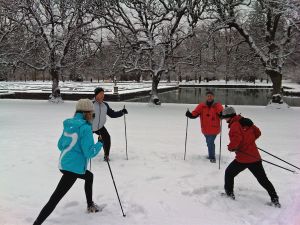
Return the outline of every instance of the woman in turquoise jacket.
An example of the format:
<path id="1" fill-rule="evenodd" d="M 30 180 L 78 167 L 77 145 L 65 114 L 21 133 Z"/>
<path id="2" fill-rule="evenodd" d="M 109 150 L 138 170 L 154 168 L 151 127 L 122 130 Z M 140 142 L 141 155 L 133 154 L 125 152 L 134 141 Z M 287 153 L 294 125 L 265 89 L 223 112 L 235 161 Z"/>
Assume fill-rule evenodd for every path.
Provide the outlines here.
<path id="1" fill-rule="evenodd" d="M 91 125 L 92 118 L 94 109 L 92 101 L 88 99 L 80 99 L 76 105 L 76 112 L 73 118 L 67 119 L 63 122 L 64 130 L 58 142 L 58 147 L 61 152 L 59 163 L 59 168 L 63 175 L 54 192 L 47 203 L 44 207 L 35 221 L 34 225 L 42 224 L 55 208 L 59 202 L 72 186 L 78 178 L 85 180 L 85 191 L 87 203 L 87 212 L 99 212 L 99 207 L 93 202 L 92 197 L 93 173 L 88 170 L 87 169 L 88 160 L 96 156 L 102 148 L 102 143 L 100 142 L 94 143 L 93 135 Z"/>

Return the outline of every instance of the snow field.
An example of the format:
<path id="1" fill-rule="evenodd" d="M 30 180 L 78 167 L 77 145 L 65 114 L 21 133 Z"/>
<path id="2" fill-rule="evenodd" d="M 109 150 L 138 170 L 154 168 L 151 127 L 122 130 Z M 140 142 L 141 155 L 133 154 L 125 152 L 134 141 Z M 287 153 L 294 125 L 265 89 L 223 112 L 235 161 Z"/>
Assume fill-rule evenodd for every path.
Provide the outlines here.
<path id="1" fill-rule="evenodd" d="M 106 126 L 112 137 L 111 160 L 110 164 L 124 209 L 127 216 L 123 218 L 107 165 L 103 160 L 103 151 L 92 162 L 92 171 L 94 175 L 94 200 L 98 205 L 106 204 L 101 214 L 85 214 L 86 206 L 82 180 L 78 180 L 43 224 L 114 225 L 237 225 L 269 225 L 299 225 L 300 194 L 299 190 L 300 184 L 298 175 L 264 163 L 266 173 L 278 192 L 282 208 L 278 209 L 265 205 L 270 200 L 267 194 L 248 170 L 243 172 L 235 179 L 236 201 L 220 197 L 224 183 L 224 170 L 234 158 L 234 154 L 227 152 L 228 134 L 227 124 L 223 121 L 221 170 L 218 169 L 218 163 L 212 164 L 206 159 L 207 149 L 204 137 L 200 132 L 199 119 L 189 120 L 186 161 L 183 160 L 186 122 L 185 112 L 187 108 L 192 109 L 197 105 L 164 104 L 160 107 L 154 107 L 147 104 L 118 102 L 109 104 L 115 110 L 122 109 L 125 103 L 129 113 L 126 117 L 128 142 L 128 162 L 125 153 L 124 118 L 108 119 Z M 0 162 L 1 185 L 0 200 L 0 222 L 5 225 L 32 224 L 34 220 L 53 192 L 61 176 L 57 167 L 59 155 L 56 144 L 62 131 L 62 121 L 74 114 L 75 102 L 66 102 L 62 104 L 50 104 L 46 101 L 18 100 L 0 100 L 0 149 L 1 153 Z M 256 106 L 234 106 L 237 112 L 252 119 L 262 132 L 262 136 L 257 142 L 258 146 L 296 165 L 300 165 L 299 107 L 279 110 Z M 263 158 L 291 169 L 296 169 L 285 164 L 262 153 Z M 219 135 L 215 141 L 217 153 L 219 151 Z"/>

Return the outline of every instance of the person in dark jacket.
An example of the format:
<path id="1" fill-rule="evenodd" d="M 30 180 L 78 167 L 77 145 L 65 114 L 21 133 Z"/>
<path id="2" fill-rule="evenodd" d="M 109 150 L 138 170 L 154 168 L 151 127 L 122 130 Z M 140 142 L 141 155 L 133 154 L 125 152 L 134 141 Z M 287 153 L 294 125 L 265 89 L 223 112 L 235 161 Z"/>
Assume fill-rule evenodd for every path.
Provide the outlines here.
<path id="1" fill-rule="evenodd" d="M 232 107 L 226 107 L 222 112 L 221 117 L 227 121 L 229 129 L 229 136 L 230 142 L 228 145 L 228 151 L 235 152 L 236 156 L 235 158 L 226 169 L 225 174 L 225 183 L 224 187 L 227 195 L 235 200 L 234 189 L 234 178 L 241 172 L 246 169 L 249 169 L 251 173 L 255 176 L 257 180 L 260 184 L 268 193 L 271 199 L 271 201 L 276 207 L 280 207 L 279 198 L 276 192 L 274 187 L 267 177 L 264 169 L 262 163 L 261 157 L 258 151 L 255 141 L 260 137 L 261 133 L 258 127 L 256 127 L 250 119 L 242 117 L 241 115 L 236 115 L 235 109 Z"/>
<path id="2" fill-rule="evenodd" d="M 88 160 L 96 156 L 102 148 L 102 143 L 100 142 L 94 143 L 93 135 L 91 125 L 94 109 L 92 101 L 88 99 L 80 99 L 76 105 L 76 112 L 73 118 L 67 119 L 63 122 L 64 130 L 58 142 L 58 147 L 61 152 L 59 163 L 59 168 L 63 175 L 62 176 L 54 192 L 47 203 L 43 208 L 35 221 L 33 225 L 38 225 L 42 224 L 55 208 L 59 202 L 74 184 L 77 178 L 85 180 L 85 191 L 87 203 L 87 212 L 99 212 L 99 207 L 93 202 L 92 197 L 93 173 L 87 169 Z"/>
<path id="3" fill-rule="evenodd" d="M 215 163 L 216 162 L 215 153 L 215 143 L 214 143 L 217 135 L 219 134 L 221 130 L 219 114 L 222 112 L 223 108 L 222 104 L 214 101 L 214 93 L 211 91 L 207 91 L 206 94 L 206 101 L 199 104 L 198 104 L 196 108 L 191 112 L 188 110 L 185 115 L 191 119 L 196 119 L 199 115 L 200 119 L 201 131 L 205 137 L 208 149 L 208 158 L 210 162 Z"/>
<path id="4" fill-rule="evenodd" d="M 104 102 L 104 89 L 100 87 L 97 87 L 94 91 L 95 98 L 94 105 L 95 111 L 93 123 L 93 132 L 97 134 L 98 136 L 98 140 L 102 140 L 103 142 L 104 156 L 104 161 L 109 160 L 110 149 L 111 145 L 111 139 L 110 135 L 104 125 L 105 125 L 106 121 L 106 117 L 107 115 L 112 118 L 117 118 L 123 116 L 124 114 L 128 114 L 128 112 L 125 108 L 119 111 L 115 111 L 111 109 L 107 102 Z"/>

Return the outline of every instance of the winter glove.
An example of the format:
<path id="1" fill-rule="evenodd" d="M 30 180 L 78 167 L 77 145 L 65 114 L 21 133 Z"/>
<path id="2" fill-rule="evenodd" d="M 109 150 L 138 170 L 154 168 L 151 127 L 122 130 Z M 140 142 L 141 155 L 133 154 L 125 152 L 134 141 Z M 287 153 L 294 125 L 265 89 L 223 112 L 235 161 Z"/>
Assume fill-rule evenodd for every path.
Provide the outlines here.
<path id="1" fill-rule="evenodd" d="M 123 114 L 128 114 L 128 112 L 126 108 L 122 109 Z"/>
<path id="2" fill-rule="evenodd" d="M 193 116 L 191 112 L 188 110 L 187 110 L 185 115 L 187 115 L 185 116 L 191 118 Z"/>
<path id="3" fill-rule="evenodd" d="M 223 120 L 222 116 L 222 111 L 218 114 L 217 114 L 221 120 L 222 118 Z"/>
<path id="4" fill-rule="evenodd" d="M 193 119 L 197 117 L 198 116 L 193 116 L 193 114 L 188 110 L 187 110 L 185 115 L 187 115 L 185 116 L 191 119 Z"/>
<path id="5" fill-rule="evenodd" d="M 99 135 L 98 138 L 98 142 L 102 143 L 103 145 L 103 140 L 101 135 Z"/>

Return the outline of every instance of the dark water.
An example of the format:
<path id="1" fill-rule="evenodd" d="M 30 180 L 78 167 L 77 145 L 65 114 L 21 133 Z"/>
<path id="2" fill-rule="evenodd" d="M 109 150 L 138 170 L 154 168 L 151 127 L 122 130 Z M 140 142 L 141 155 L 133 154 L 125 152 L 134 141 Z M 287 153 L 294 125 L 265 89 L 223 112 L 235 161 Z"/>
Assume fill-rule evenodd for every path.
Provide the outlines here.
<path id="1" fill-rule="evenodd" d="M 213 91 L 215 95 L 215 99 L 223 104 L 234 105 L 260 105 L 262 106 L 267 105 L 271 96 L 272 89 L 262 89 L 235 88 L 231 88 L 227 89 L 223 88 L 208 88 Z M 179 89 L 159 94 L 159 98 L 161 99 L 162 103 L 175 103 L 196 104 L 204 100 L 207 89 L 206 87 L 197 88 L 191 87 L 193 88 L 180 88 Z M 300 97 L 284 97 L 284 101 L 291 106 L 300 106 Z M 136 102 L 148 102 L 150 97 L 146 97 L 138 98 L 130 100 Z"/>

